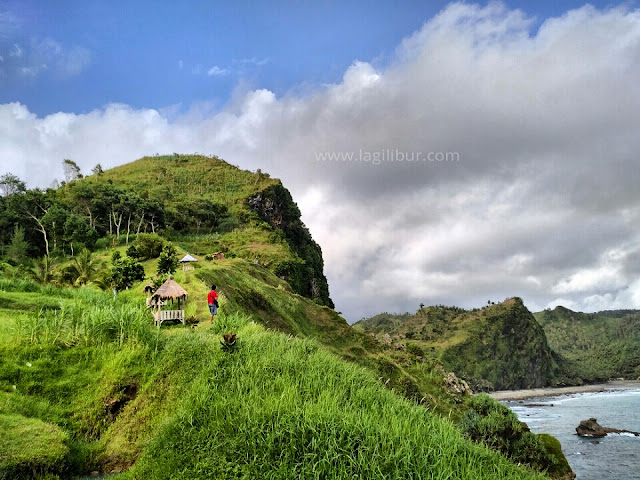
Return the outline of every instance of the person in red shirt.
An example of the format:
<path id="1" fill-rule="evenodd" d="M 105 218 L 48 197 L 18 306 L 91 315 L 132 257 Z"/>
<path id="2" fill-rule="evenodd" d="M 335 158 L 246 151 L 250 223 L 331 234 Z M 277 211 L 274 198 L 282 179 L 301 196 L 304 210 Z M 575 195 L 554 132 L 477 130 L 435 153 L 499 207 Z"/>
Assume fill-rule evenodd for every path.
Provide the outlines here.
<path id="1" fill-rule="evenodd" d="M 216 285 L 212 285 L 209 294 L 208 292 L 207 300 L 211 316 L 210 319 L 210 323 L 212 323 L 214 317 L 217 313 L 217 309 L 219 305 L 218 302 L 218 295 L 216 291 Z"/>

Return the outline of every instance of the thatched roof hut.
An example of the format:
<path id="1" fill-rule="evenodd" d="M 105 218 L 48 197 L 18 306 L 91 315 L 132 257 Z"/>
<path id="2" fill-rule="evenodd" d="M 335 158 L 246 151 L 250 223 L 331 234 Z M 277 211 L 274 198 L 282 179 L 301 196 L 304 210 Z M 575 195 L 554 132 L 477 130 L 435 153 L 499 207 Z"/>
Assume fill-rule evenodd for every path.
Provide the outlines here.
<path id="1" fill-rule="evenodd" d="M 169 279 L 162 284 L 151 297 L 149 304 L 156 309 L 154 313 L 154 322 L 156 326 L 160 326 L 164 321 L 171 320 L 177 320 L 186 325 L 184 305 L 181 310 L 180 304 L 186 302 L 188 294 L 170 275 Z M 177 300 L 178 304 L 177 309 L 162 309 L 170 299 L 172 303 Z"/>
<path id="2" fill-rule="evenodd" d="M 179 304 L 181 301 L 185 302 L 188 295 L 187 291 L 176 282 L 171 275 L 168 280 L 163 283 L 156 291 L 151 298 L 156 302 L 169 300 L 173 301 L 177 300 Z"/>

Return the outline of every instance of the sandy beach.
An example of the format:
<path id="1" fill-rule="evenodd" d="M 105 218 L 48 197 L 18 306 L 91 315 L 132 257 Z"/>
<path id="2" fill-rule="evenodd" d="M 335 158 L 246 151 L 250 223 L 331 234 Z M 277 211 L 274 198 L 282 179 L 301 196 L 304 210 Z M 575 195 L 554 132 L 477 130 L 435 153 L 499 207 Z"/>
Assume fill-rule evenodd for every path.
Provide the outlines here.
<path id="1" fill-rule="evenodd" d="M 537 397 L 541 397 L 563 395 L 577 393 L 610 391 L 631 389 L 640 388 L 640 380 L 633 381 L 629 380 L 621 380 L 617 381 L 613 381 L 602 384 L 550 388 L 541 388 L 518 390 L 499 391 L 488 394 L 496 400 L 516 400 L 527 399 Z"/>

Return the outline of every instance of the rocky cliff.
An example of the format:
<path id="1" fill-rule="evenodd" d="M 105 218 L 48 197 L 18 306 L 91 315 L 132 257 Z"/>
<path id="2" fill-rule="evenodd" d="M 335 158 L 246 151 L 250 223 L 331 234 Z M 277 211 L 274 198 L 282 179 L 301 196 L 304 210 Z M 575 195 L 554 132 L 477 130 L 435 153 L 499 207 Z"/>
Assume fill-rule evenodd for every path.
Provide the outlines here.
<path id="1" fill-rule="evenodd" d="M 380 337 L 387 335 L 396 343 L 403 343 L 410 349 L 419 350 L 441 362 L 445 367 L 470 383 L 474 390 L 493 390 L 530 388 L 550 385 L 559 369 L 554 354 L 548 345 L 544 331 L 519 298 L 513 298 L 501 303 L 480 309 L 466 310 L 460 308 L 439 306 L 423 308 L 411 316 L 399 315 L 391 319 L 386 315 L 382 322 L 379 315 L 357 323 L 364 331 Z"/>
<path id="2" fill-rule="evenodd" d="M 283 234 L 290 247 L 302 261 L 298 262 L 292 261 L 283 262 L 276 268 L 275 273 L 288 281 L 296 293 L 316 300 L 333 309 L 334 305 L 329 295 L 328 283 L 323 271 L 324 266 L 321 248 L 313 239 L 309 231 L 300 218 L 300 212 L 290 193 L 281 183 L 277 183 L 249 197 L 247 201 L 250 208 L 272 227 Z"/>

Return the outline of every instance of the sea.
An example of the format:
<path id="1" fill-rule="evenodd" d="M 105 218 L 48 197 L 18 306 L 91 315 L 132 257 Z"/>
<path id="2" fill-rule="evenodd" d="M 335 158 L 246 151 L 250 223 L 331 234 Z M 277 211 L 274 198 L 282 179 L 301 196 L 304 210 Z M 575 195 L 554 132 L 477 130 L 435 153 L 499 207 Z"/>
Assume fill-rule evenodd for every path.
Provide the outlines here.
<path id="1" fill-rule="evenodd" d="M 560 441 L 564 453 L 578 480 L 625 480 L 640 479 L 640 438 L 629 434 L 610 434 L 603 438 L 589 438 L 577 436 L 575 429 L 582 420 L 594 417 L 601 426 L 640 432 L 640 387 L 626 390 L 572 394 L 550 397 L 531 398 L 524 400 L 503 402 L 515 412 L 520 420 L 528 424 L 532 432 L 553 434 Z"/>

